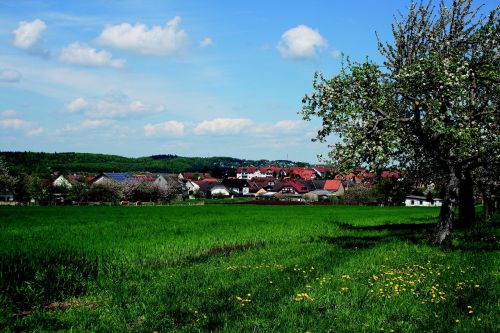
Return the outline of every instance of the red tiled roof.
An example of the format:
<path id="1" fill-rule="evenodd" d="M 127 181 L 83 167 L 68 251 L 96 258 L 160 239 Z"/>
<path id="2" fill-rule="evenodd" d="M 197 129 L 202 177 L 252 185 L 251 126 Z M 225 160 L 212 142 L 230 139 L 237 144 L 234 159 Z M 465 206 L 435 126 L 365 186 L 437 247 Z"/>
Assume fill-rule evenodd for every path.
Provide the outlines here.
<path id="1" fill-rule="evenodd" d="M 282 188 L 287 187 L 293 187 L 296 192 L 299 193 L 307 193 L 308 191 L 307 186 L 301 182 L 296 180 L 292 180 L 282 184 Z"/>
<path id="2" fill-rule="evenodd" d="M 397 171 L 382 171 L 381 174 L 381 178 L 392 178 L 399 179 L 401 176 L 399 172 Z"/>
<path id="3" fill-rule="evenodd" d="M 326 180 L 325 184 L 323 189 L 325 190 L 332 191 L 338 191 L 342 183 L 340 180 Z"/>

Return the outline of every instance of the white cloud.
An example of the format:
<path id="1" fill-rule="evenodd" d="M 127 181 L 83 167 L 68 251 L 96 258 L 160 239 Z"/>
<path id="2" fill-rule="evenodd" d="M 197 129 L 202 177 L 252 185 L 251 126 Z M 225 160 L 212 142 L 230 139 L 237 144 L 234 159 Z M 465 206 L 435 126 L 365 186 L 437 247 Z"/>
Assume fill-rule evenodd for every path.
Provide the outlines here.
<path id="1" fill-rule="evenodd" d="M 239 133 L 253 125 L 253 123 L 250 119 L 238 118 L 218 118 L 212 120 L 204 121 L 197 125 L 194 130 L 194 133 L 198 135 L 212 134 L 215 135 L 222 135 L 239 134 Z"/>
<path id="2" fill-rule="evenodd" d="M 83 121 L 81 125 L 82 128 L 87 129 L 91 129 L 109 126 L 114 121 L 107 119 L 88 119 L 84 121 Z"/>
<path id="3" fill-rule="evenodd" d="M 286 31 L 282 36 L 277 48 L 284 58 L 299 59 L 306 59 L 315 57 L 317 53 L 321 51 L 327 47 L 327 42 L 320 34 L 318 31 L 304 25 L 300 25 Z"/>
<path id="4" fill-rule="evenodd" d="M 13 44 L 18 48 L 25 50 L 30 50 L 36 45 L 47 26 L 41 19 L 36 19 L 30 22 L 23 21 L 19 22 L 18 27 L 15 31 L 14 29 L 15 38 Z"/>
<path id="5" fill-rule="evenodd" d="M 35 136 L 40 134 L 44 132 L 44 128 L 34 126 L 32 122 L 19 118 L 7 118 L 3 119 L 0 119 L 0 127 L 3 127 L 5 129 L 22 130 L 28 136 Z M 7 111 L 2 112 L 2 116 L 14 115 L 16 111 L 10 110 L 6 110 L 10 112 L 5 113 Z"/>
<path id="6" fill-rule="evenodd" d="M 273 137 L 293 134 L 294 135 L 298 134 L 305 126 L 304 121 L 298 120 L 282 120 L 275 123 L 271 123 L 263 122 L 258 124 L 252 128 L 252 131 L 260 136 L 265 137 Z"/>
<path id="7" fill-rule="evenodd" d="M 161 105 L 154 105 L 146 103 L 140 100 L 132 100 L 126 95 L 120 92 L 111 92 L 100 99 L 89 101 L 82 97 L 77 98 L 70 102 L 66 106 L 66 110 L 71 113 L 83 111 L 86 116 L 93 119 L 105 119 L 120 118 L 134 116 L 142 116 L 164 112 L 165 108 Z"/>
<path id="8" fill-rule="evenodd" d="M 6 118 L 10 118 L 15 117 L 17 116 L 17 112 L 14 110 L 10 110 L 10 109 L 8 110 L 4 110 L 1 114 L 2 117 Z"/>
<path id="9" fill-rule="evenodd" d="M 6 82 L 13 83 L 21 81 L 22 75 L 19 71 L 12 69 L 5 69 L 0 71 L 0 82 Z"/>
<path id="10" fill-rule="evenodd" d="M 334 49 L 336 50 L 333 50 L 331 54 L 334 59 L 336 59 L 340 57 L 342 53 L 341 52 L 341 51 Z"/>
<path id="11" fill-rule="evenodd" d="M 71 113 L 77 112 L 83 110 L 88 106 L 88 102 L 83 98 L 81 97 L 79 97 L 77 98 L 66 105 L 66 110 Z"/>
<path id="12" fill-rule="evenodd" d="M 185 126 L 183 123 L 174 120 L 170 120 L 172 121 L 167 121 L 163 123 L 155 124 L 146 124 L 144 127 L 144 132 L 145 136 L 181 136 L 184 134 Z"/>
<path id="13" fill-rule="evenodd" d="M 27 128 L 31 123 L 25 120 L 18 118 L 6 118 L 8 119 L 4 119 L 0 120 L 0 125 L 5 128 L 21 129 L 26 128 Z"/>
<path id="14" fill-rule="evenodd" d="M 115 68 L 121 68 L 125 65 L 125 60 L 121 59 L 113 59 L 112 54 L 104 50 L 98 51 L 96 49 L 80 43 L 79 42 L 75 42 L 62 49 L 60 56 L 60 60 L 66 63 L 71 64 L 86 66 L 90 66 L 101 67 L 107 66 Z"/>
<path id="15" fill-rule="evenodd" d="M 36 127 L 38 128 L 33 128 L 26 131 L 26 135 L 29 136 L 37 136 L 43 134 L 45 131 L 45 129 L 41 127 Z"/>
<path id="16" fill-rule="evenodd" d="M 294 133 L 304 127 L 304 121 L 300 120 L 280 120 L 282 121 L 278 121 L 274 126 L 274 131 L 278 131 L 281 133 Z"/>
<path id="17" fill-rule="evenodd" d="M 87 119 L 83 121 L 83 122 L 75 124 L 69 124 L 65 126 L 62 130 L 64 132 L 79 132 L 84 130 L 88 130 L 105 127 L 108 127 L 114 123 L 114 121 L 109 119 Z"/>
<path id="18" fill-rule="evenodd" d="M 126 23 L 108 26 L 103 30 L 97 40 L 102 44 L 121 49 L 133 50 L 144 54 L 153 55 L 180 55 L 190 44 L 189 36 L 185 31 L 178 28 L 181 21 L 180 17 L 176 16 L 163 27 L 159 26 L 154 26 L 150 28 L 146 25 L 142 24 L 137 24 L 133 25 Z"/>
<path id="19" fill-rule="evenodd" d="M 213 46 L 213 41 L 210 37 L 206 37 L 200 42 L 199 46 L 202 48 L 206 48 L 212 46 Z"/>

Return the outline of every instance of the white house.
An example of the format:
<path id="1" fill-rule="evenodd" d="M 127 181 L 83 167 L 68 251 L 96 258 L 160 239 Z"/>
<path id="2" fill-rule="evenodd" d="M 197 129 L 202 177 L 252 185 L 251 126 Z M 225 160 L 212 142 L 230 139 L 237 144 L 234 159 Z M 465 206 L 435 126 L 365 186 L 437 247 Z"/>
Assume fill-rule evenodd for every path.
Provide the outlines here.
<path id="1" fill-rule="evenodd" d="M 440 207 L 442 204 L 442 199 L 438 198 L 435 198 L 430 201 L 425 196 L 407 195 L 405 199 L 405 206 L 429 207 Z"/>
<path id="2" fill-rule="evenodd" d="M 61 175 L 56 179 L 54 180 L 53 185 L 55 187 L 63 187 L 67 189 L 73 188 L 70 182 L 62 175 Z"/>
<path id="3" fill-rule="evenodd" d="M 226 197 L 230 196 L 230 192 L 224 185 L 220 184 L 213 186 L 210 190 L 212 197 L 215 196 L 226 196 Z"/>
<path id="4" fill-rule="evenodd" d="M 195 194 L 200 190 L 200 186 L 194 182 L 188 179 L 182 179 L 183 184 L 188 194 L 188 196 L 190 199 L 194 199 Z"/>
<path id="5" fill-rule="evenodd" d="M 247 180 L 260 177 L 264 177 L 265 175 L 266 174 L 263 175 L 260 171 L 260 170 L 253 168 L 238 168 L 242 170 L 241 171 L 239 170 L 237 171 L 236 176 L 237 179 L 242 179 Z"/>

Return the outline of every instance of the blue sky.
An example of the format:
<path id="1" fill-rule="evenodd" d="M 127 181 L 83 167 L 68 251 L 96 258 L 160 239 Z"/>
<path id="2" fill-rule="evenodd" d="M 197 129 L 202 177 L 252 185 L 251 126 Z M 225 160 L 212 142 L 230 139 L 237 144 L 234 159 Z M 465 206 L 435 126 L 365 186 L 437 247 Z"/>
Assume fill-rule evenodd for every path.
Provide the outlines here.
<path id="1" fill-rule="evenodd" d="M 127 156 L 143 156 L 168 153 L 184 156 L 228 156 L 251 159 L 284 159 L 317 162 L 316 154 L 326 154 L 326 144 L 310 142 L 320 122 L 304 122 L 298 114 L 304 94 L 311 92 L 313 73 L 319 71 L 330 77 L 339 71 L 341 52 L 360 62 L 367 56 L 376 61 L 381 61 L 376 48 L 375 30 L 384 41 L 390 39 L 390 26 L 394 12 L 405 9 L 408 1 L 244 1 L 47 1 L 0 0 L 0 150 L 61 152 L 66 151 L 105 153 Z M 486 10 L 496 4 L 492 1 L 486 4 Z"/>

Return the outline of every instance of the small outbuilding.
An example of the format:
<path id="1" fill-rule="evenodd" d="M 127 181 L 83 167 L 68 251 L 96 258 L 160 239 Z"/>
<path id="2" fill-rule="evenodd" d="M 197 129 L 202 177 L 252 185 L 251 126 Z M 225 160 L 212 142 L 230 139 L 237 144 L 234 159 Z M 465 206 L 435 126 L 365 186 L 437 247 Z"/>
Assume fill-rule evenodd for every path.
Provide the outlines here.
<path id="1" fill-rule="evenodd" d="M 405 198 L 405 206 L 416 207 L 438 207 L 442 206 L 442 202 L 443 200 L 439 198 L 428 199 L 427 197 L 423 196 L 411 195 L 407 195 Z"/>

